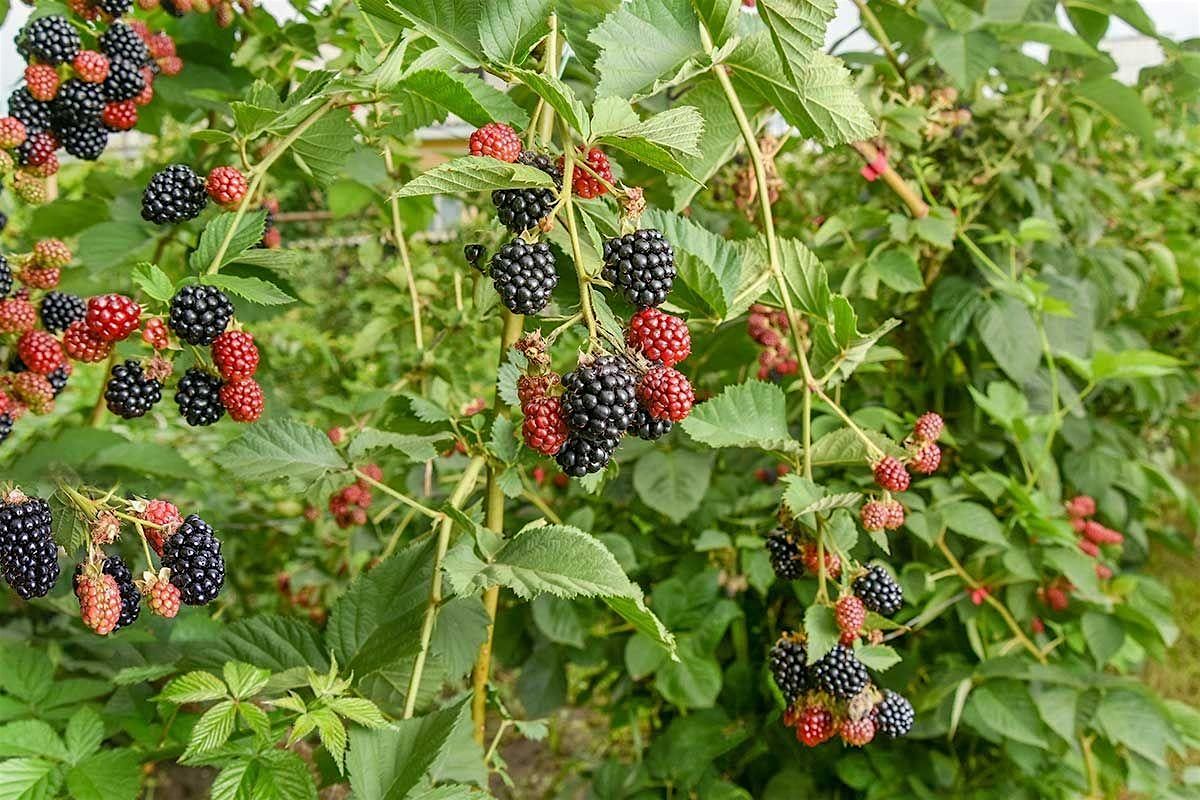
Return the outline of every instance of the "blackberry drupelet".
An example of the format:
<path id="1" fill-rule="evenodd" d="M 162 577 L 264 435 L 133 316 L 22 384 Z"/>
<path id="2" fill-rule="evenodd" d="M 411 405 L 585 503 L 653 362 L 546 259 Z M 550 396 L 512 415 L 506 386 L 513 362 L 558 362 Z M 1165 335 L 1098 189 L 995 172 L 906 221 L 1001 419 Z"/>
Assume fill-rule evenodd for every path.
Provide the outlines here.
<path id="1" fill-rule="evenodd" d="M 622 293 L 628 302 L 640 308 L 660 306 L 665 300 L 672 288 L 676 273 L 673 249 L 661 232 L 655 229 L 642 229 L 623 236 L 607 240 L 604 244 L 604 265 L 601 276 Z"/>
<path id="2" fill-rule="evenodd" d="M 901 609 L 903 603 L 903 591 L 888 571 L 881 565 L 871 566 L 868 572 L 855 579 L 853 583 L 853 591 L 863 602 L 867 609 L 889 618 Z"/>
<path id="3" fill-rule="evenodd" d="M 39 312 L 43 327 L 48 331 L 55 333 L 63 331 L 73 322 L 83 320 L 86 314 L 86 306 L 82 298 L 74 295 L 55 291 L 51 291 L 44 296 L 41 302 Z"/>
<path id="4" fill-rule="evenodd" d="M 52 388 L 54 397 L 58 397 L 66 388 L 71 372 L 70 366 L 65 364 L 49 373 L 46 377 Z"/>
<path id="5" fill-rule="evenodd" d="M 665 436 L 673 428 L 673 423 L 669 420 L 660 420 L 653 417 L 639 404 L 627 432 L 644 440 L 653 441 Z"/>
<path id="6" fill-rule="evenodd" d="M 220 400 L 219 394 L 222 383 L 220 379 L 199 368 L 194 367 L 187 370 L 179 382 L 175 396 L 175 401 L 187 424 L 194 426 L 207 426 L 215 423 L 225 414 L 225 409 Z"/>
<path id="7" fill-rule="evenodd" d="M 16 495 L 0 503 L 0 572 L 8 584 L 24 599 L 46 596 L 53 587 L 59 575 L 57 548 L 52 532 L 52 519 L 49 505 L 44 500 Z"/>
<path id="8" fill-rule="evenodd" d="M 113 61 L 119 58 L 128 60 L 140 66 L 148 63 L 150 59 L 149 51 L 144 41 L 132 27 L 122 22 L 114 22 L 99 38 L 100 49 Z"/>
<path id="9" fill-rule="evenodd" d="M 141 215 L 143 219 L 156 224 L 180 223 L 196 218 L 203 210 L 207 202 L 204 180 L 189 167 L 182 164 L 172 164 L 156 173 L 152 177 L 143 193 Z"/>
<path id="10" fill-rule="evenodd" d="M 603 470 L 611 460 L 620 441 L 617 436 L 610 439 L 595 440 L 587 439 L 572 433 L 555 456 L 556 462 L 565 475 L 572 477 L 580 477 Z"/>
<path id="11" fill-rule="evenodd" d="M 77 127 L 89 123 L 97 123 L 104 108 L 105 100 L 103 89 L 100 85 L 85 82 L 77 78 L 71 78 L 63 83 L 54 99 L 50 103 L 56 131 Z"/>
<path id="12" fill-rule="evenodd" d="M 4 256 L 0 254 L 0 299 L 7 297 L 11 293 L 13 286 L 13 277 L 10 265 Z"/>
<path id="13" fill-rule="evenodd" d="M 164 542 L 161 557 L 162 566 L 171 570 L 170 580 L 180 591 L 182 601 L 189 605 L 204 605 L 211 601 L 219 594 L 224 581 L 225 563 L 221 553 L 221 542 L 215 537 L 212 527 L 195 514 L 187 516 L 176 532 Z"/>
<path id="14" fill-rule="evenodd" d="M 905 697 L 891 690 L 886 690 L 883 699 L 874 708 L 875 720 L 878 732 L 891 738 L 903 737 L 910 732 L 915 721 L 915 712 L 911 704 Z"/>
<path id="15" fill-rule="evenodd" d="M 848 699 L 857 695 L 866 687 L 869 681 L 869 676 L 865 667 L 856 657 L 851 648 L 838 644 L 828 653 L 816 661 L 811 668 L 811 676 L 814 687 L 840 699 Z"/>
<path id="16" fill-rule="evenodd" d="M 569 427 L 579 436 L 594 440 L 619 439 L 628 429 L 637 410 L 635 394 L 636 380 L 625 359 L 610 354 L 593 359 L 592 363 L 582 364 L 562 379 L 564 410 Z"/>
<path id="17" fill-rule="evenodd" d="M 228 297 L 218 288 L 201 284 L 191 284 L 180 289 L 171 300 L 168 319 L 169 328 L 183 341 L 198 346 L 209 346 L 227 327 L 234 314 L 234 307 Z"/>
<path id="18" fill-rule="evenodd" d="M 548 244 L 544 242 L 529 244 L 519 239 L 514 239 L 502 247 L 492 258 L 490 264 L 490 273 L 493 283 L 505 306 L 514 314 L 529 315 L 537 313 L 548 304 L 558 280 L 554 257 Z"/>
<path id="19" fill-rule="evenodd" d="M 93 161 L 99 158 L 106 148 L 108 141 L 108 131 L 101 123 L 89 122 L 73 127 L 62 129 L 59 134 L 63 148 L 70 154 L 82 160 Z"/>
<path id="20" fill-rule="evenodd" d="M 132 571 L 118 554 L 105 558 L 102 568 L 102 572 L 113 577 L 117 584 L 121 600 L 120 616 L 113 632 L 129 625 L 136 621 L 140 613 L 141 594 L 134 583 Z"/>
<path id="21" fill-rule="evenodd" d="M 130 359 L 121 364 L 114 365 L 104 395 L 107 407 L 112 413 L 125 419 L 141 418 L 162 399 L 162 385 L 160 381 L 147 377 L 141 364 L 137 360 Z"/>
<path id="22" fill-rule="evenodd" d="M 80 37 L 65 16 L 51 15 L 32 20 L 22 31 L 18 40 L 18 50 L 28 61 L 31 56 L 40 61 L 55 65 L 72 61 L 81 49 Z"/>
<path id="23" fill-rule="evenodd" d="M 807 650 L 804 641 L 785 633 L 772 648 L 769 655 L 769 664 L 772 676 L 789 707 L 805 692 L 812 688 L 807 663 Z"/>
<path id="24" fill-rule="evenodd" d="M 542 220 L 549 215 L 557 201 L 557 191 L 547 188 L 515 189 L 495 190 L 492 195 L 492 200 L 497 210 L 497 215 L 502 224 L 512 232 L 518 233 L 537 227 Z M 550 176 L 557 187 L 561 188 L 562 180 L 562 173 L 545 154 L 527 150 L 522 152 L 517 158 L 517 162 L 537 168 Z"/>
<path id="25" fill-rule="evenodd" d="M 101 86 L 104 98 L 110 102 L 129 100 L 139 95 L 145 89 L 145 77 L 142 72 L 140 65 L 129 59 L 117 57 L 111 60 L 108 75 Z"/>
<path id="26" fill-rule="evenodd" d="M 8 99 L 8 113 L 24 125 L 27 135 L 48 130 L 52 127 L 51 103 L 38 101 L 30 94 L 26 88 L 22 87 L 13 92 Z"/>
<path id="27" fill-rule="evenodd" d="M 771 565 L 777 577 L 782 580 L 796 580 L 803 576 L 804 570 L 801 547 L 794 537 L 781 528 L 776 530 L 765 539 L 765 546 L 768 552 Z"/>

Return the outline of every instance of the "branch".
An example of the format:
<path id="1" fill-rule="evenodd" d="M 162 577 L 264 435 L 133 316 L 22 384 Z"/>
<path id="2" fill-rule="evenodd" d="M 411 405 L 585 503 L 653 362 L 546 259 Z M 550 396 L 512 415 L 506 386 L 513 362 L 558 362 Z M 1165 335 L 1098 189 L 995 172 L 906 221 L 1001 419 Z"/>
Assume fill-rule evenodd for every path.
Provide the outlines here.
<path id="1" fill-rule="evenodd" d="M 888 163 L 879 174 L 887 185 L 902 199 L 914 217 L 923 218 L 929 214 L 930 208 L 921 198 L 890 165 Z M 872 144 L 868 142 L 856 142 L 851 145 L 868 164 L 873 164 L 880 156 L 879 150 Z"/>

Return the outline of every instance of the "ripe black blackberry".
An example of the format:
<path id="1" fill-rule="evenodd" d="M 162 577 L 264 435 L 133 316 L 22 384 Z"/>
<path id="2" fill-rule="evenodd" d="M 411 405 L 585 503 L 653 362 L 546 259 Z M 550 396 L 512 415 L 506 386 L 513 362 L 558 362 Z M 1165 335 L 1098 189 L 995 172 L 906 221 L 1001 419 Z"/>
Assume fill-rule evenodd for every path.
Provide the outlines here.
<path id="1" fill-rule="evenodd" d="M 195 514 L 187 516 L 176 532 L 163 543 L 161 565 L 171 571 L 170 580 L 180 591 L 182 602 L 191 605 L 204 605 L 213 600 L 221 590 L 224 581 L 225 563 L 221 553 L 221 542 L 215 537 L 212 527 Z"/>
<path id="2" fill-rule="evenodd" d="M 654 441 L 669 433 L 674 423 L 670 420 L 660 420 L 653 417 L 639 404 L 627 432 L 644 440 Z"/>
<path id="3" fill-rule="evenodd" d="M 53 538 L 50 506 L 44 500 L 13 493 L 0 504 L 0 573 L 17 594 L 26 600 L 47 595 L 58 579 L 59 573 L 57 546 Z"/>
<path id="4" fill-rule="evenodd" d="M 208 346 L 225 330 L 234 314 L 234 307 L 228 297 L 218 288 L 201 284 L 191 284 L 180 289 L 171 300 L 168 319 L 169 328 L 183 341 L 198 346 Z"/>
<path id="5" fill-rule="evenodd" d="M 143 193 L 141 214 L 142 218 L 156 224 L 180 223 L 193 219 L 202 212 L 207 202 L 204 180 L 189 167 L 182 164 L 172 164 L 156 173 L 152 177 Z"/>
<path id="6" fill-rule="evenodd" d="M 73 322 L 83 320 L 86 314 L 86 305 L 82 298 L 71 294 L 55 291 L 51 291 L 44 296 L 41 302 L 39 312 L 43 327 L 48 331 L 54 333 L 64 331 Z"/>
<path id="7" fill-rule="evenodd" d="M 607 240 L 604 244 L 604 265 L 601 276 L 624 294 L 628 302 L 640 308 L 657 307 L 665 301 L 672 288 L 676 273 L 673 249 L 661 232 L 655 229 L 642 229 L 623 236 Z"/>
<path id="8" fill-rule="evenodd" d="M 484 272 L 484 267 L 482 262 L 486 252 L 485 248 L 479 244 L 469 244 L 464 247 L 464 257 L 469 265 L 480 272 Z"/>
<path id="9" fill-rule="evenodd" d="M 0 254 L 0 299 L 6 298 L 11 293 L 13 286 L 13 277 L 10 265 L 4 256 Z"/>
<path id="10" fill-rule="evenodd" d="M 617 436 L 610 439 L 595 440 L 589 439 L 574 434 L 569 436 L 555 457 L 556 462 L 565 475 L 572 477 L 580 477 L 603 470 L 610 462 L 620 441 Z"/>
<path id="11" fill-rule="evenodd" d="M 22 122 L 28 135 L 49 130 L 52 125 L 51 106 L 49 102 L 38 101 L 30 94 L 26 88 L 22 87 L 11 93 L 8 99 L 8 114 Z"/>
<path id="12" fill-rule="evenodd" d="M 781 580 L 796 580 L 803 576 L 804 569 L 800 544 L 792 535 L 780 527 L 770 534 L 765 541 L 765 546 L 768 552 L 771 565 L 777 577 Z"/>
<path id="13" fill-rule="evenodd" d="M 890 690 L 885 690 L 883 699 L 875 706 L 874 711 L 877 732 L 892 738 L 898 738 L 907 735 L 911 730 L 915 721 L 915 712 L 910 702 L 900 694 Z"/>
<path id="14" fill-rule="evenodd" d="M 547 188 L 515 189 L 495 190 L 492 195 L 492 200 L 497 210 L 497 215 L 502 224 L 512 232 L 519 233 L 537 227 L 542 220 L 549 215 L 557 201 L 557 191 Z M 537 168 L 551 177 L 557 187 L 561 189 L 563 175 L 547 155 L 535 151 L 525 150 L 518 157 L 516 162 Z"/>
<path id="15" fill-rule="evenodd" d="M 133 0 L 97 0 L 97 6 L 108 15 L 114 18 L 122 16 L 130 11 L 133 4 Z"/>
<path id="16" fill-rule="evenodd" d="M 225 409 L 220 399 L 219 394 L 222 383 L 220 379 L 199 368 L 194 367 L 187 370 L 179 382 L 175 396 L 175 401 L 187 424 L 194 426 L 207 426 L 215 423 L 225 414 Z"/>
<path id="17" fill-rule="evenodd" d="M 903 591 L 888 571 L 881 564 L 873 566 L 864 574 L 854 580 L 853 585 L 854 594 L 860 598 L 867 609 L 889 618 L 901 609 L 903 603 Z"/>
<path id="18" fill-rule="evenodd" d="M 43 62 L 55 65 L 72 61 L 81 49 L 80 37 L 66 17 L 58 15 L 48 15 L 34 20 L 27 25 L 18 37 L 18 52 L 29 61 L 31 57 Z"/>
<path id="19" fill-rule="evenodd" d="M 66 388 L 70 375 L 70 367 L 67 365 L 63 365 L 50 372 L 46 377 L 52 388 L 54 397 L 58 397 Z"/>
<path id="20" fill-rule="evenodd" d="M 141 364 L 137 360 L 130 359 L 121 364 L 114 365 L 104 395 L 107 407 L 113 413 L 125 419 L 131 419 L 143 416 L 162 399 L 162 385 L 160 381 L 147 377 Z"/>
<path id="21" fill-rule="evenodd" d="M 102 154 L 107 147 L 109 132 L 103 125 L 95 122 L 88 122 L 77 126 L 60 129 L 59 136 L 63 147 L 66 152 L 82 160 L 94 161 Z"/>
<path id="22" fill-rule="evenodd" d="M 811 675 L 813 687 L 840 699 L 848 699 L 857 695 L 864 689 L 869 681 L 869 676 L 865 667 L 854 654 L 852 649 L 838 643 L 832 650 L 812 664 Z"/>
<path id="23" fill-rule="evenodd" d="M 13 425 L 13 419 L 7 414 L 0 414 L 0 444 L 2 444 L 8 437 L 11 433 Z"/>
<path id="24" fill-rule="evenodd" d="M 636 379 L 625 359 L 605 354 L 587 363 L 580 363 L 575 370 L 563 377 L 562 384 L 564 388 L 563 407 L 566 420 L 572 432 L 583 438 L 601 440 L 619 439 L 629 428 L 638 409 L 635 395 Z"/>
<path id="25" fill-rule="evenodd" d="M 71 78 L 63 83 L 54 99 L 50 103 L 56 131 L 80 126 L 99 121 L 105 102 L 103 89 L 100 85 L 85 82 L 77 78 Z"/>
<path id="26" fill-rule="evenodd" d="M 113 577 L 117 584 L 121 600 L 121 609 L 118 621 L 113 631 L 129 626 L 136 621 L 140 613 L 141 594 L 134 583 L 132 571 L 118 554 L 105 558 L 102 567 L 102 572 Z"/>
<path id="27" fill-rule="evenodd" d="M 772 648 L 769 655 L 769 664 L 772 676 L 788 705 L 793 704 L 800 696 L 812 687 L 807 662 L 807 650 L 805 642 L 786 632 Z"/>
<path id="28" fill-rule="evenodd" d="M 142 72 L 140 65 L 129 59 L 117 57 L 111 60 L 108 75 L 101 85 L 102 92 L 106 101 L 113 102 L 128 100 L 138 96 L 145 87 L 145 77 Z"/>
<path id="29" fill-rule="evenodd" d="M 14 150 L 17 164 L 37 166 L 47 163 L 57 148 L 59 143 L 56 137 L 47 131 L 27 136 L 26 140 Z"/>
<path id="30" fill-rule="evenodd" d="M 108 56 L 111 62 L 117 59 L 125 59 L 139 66 L 149 63 L 151 59 L 148 48 L 143 40 L 133 28 L 123 22 L 114 22 L 99 38 L 99 49 Z"/>
<path id="31" fill-rule="evenodd" d="M 555 260 L 548 244 L 544 242 L 529 244 L 519 239 L 514 239 L 499 249 L 490 262 L 490 273 L 493 283 L 505 306 L 514 314 L 529 315 L 537 313 L 547 305 L 558 282 Z"/>

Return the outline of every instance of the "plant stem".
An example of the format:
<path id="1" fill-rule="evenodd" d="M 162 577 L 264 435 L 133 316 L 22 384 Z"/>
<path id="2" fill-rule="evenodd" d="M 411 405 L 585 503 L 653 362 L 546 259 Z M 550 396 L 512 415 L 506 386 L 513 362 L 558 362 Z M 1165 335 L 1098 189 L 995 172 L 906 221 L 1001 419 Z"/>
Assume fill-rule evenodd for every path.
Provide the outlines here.
<path id="1" fill-rule="evenodd" d="M 891 40 L 877 17 L 868 6 L 866 0 L 852 0 L 859 11 L 863 22 L 870 31 L 872 36 L 876 39 L 888 60 L 897 72 L 902 82 L 908 84 L 904 69 L 891 45 Z"/>
<path id="2" fill-rule="evenodd" d="M 557 14 L 551 13 L 548 20 L 550 31 L 546 38 L 546 51 L 544 73 L 549 76 L 554 78 L 558 77 L 559 38 L 558 33 L 558 19 Z M 542 115 L 539 120 L 540 124 L 540 138 L 543 146 L 547 146 L 551 143 L 555 116 L 554 107 L 547 103 L 542 108 Z M 563 184 L 569 186 L 569 181 Z"/>
<path id="3" fill-rule="evenodd" d="M 588 351 L 593 348 L 597 338 L 597 326 L 591 293 L 591 278 L 584 269 L 581 246 L 575 218 L 571 187 L 575 164 L 575 154 L 570 144 L 570 132 L 565 122 L 561 126 L 565 146 L 564 157 L 563 195 L 562 202 L 567 220 L 567 227 L 571 245 L 573 259 L 580 292 L 580 306 L 589 336 Z"/>
<path id="4" fill-rule="evenodd" d="M 441 512 L 436 511 L 414 500 L 383 483 L 374 479 L 359 469 L 354 469 L 353 473 L 358 479 L 363 481 L 416 511 L 436 521 L 444 516 Z"/>
<path id="5" fill-rule="evenodd" d="M 879 175 L 892 190 L 906 205 L 914 217 L 923 218 L 929 214 L 930 208 L 889 163 Z M 873 163 L 880 155 L 879 151 L 869 142 L 856 142 L 851 145 L 869 165 Z"/>
<path id="6" fill-rule="evenodd" d="M 811 390 L 840 417 L 865 445 L 869 453 L 875 458 L 883 457 L 885 453 L 853 420 L 847 412 L 818 386 L 814 384 Z"/>
<path id="7" fill-rule="evenodd" d="M 414 272 L 408 249 L 399 207 L 399 200 L 393 195 L 389 200 L 394 240 L 405 272 L 405 278 L 412 308 L 414 341 L 418 351 L 424 350 L 424 341 L 420 295 L 416 285 Z M 394 177 L 394 160 L 390 145 L 385 140 L 384 153 L 385 165 L 388 176 Z"/>
<path id="8" fill-rule="evenodd" d="M 106 408 L 106 403 L 105 396 L 108 383 L 104 382 L 101 385 L 97 399 L 93 407 L 90 417 L 90 426 L 94 428 L 99 427 L 103 419 Z M 105 372 L 106 376 L 111 374 L 112 370 L 118 359 L 118 353 L 115 345 L 106 363 Z"/>
<path id="9" fill-rule="evenodd" d="M 487 687 L 490 677 L 490 664 L 493 642 L 494 624 L 498 611 L 499 586 L 491 586 L 485 592 L 483 600 L 489 619 L 485 640 L 478 652 L 473 671 L 472 717 L 476 742 L 483 743 L 486 719 Z M 487 469 L 487 495 L 485 511 L 485 526 L 502 538 L 504 529 L 505 498 L 498 480 L 502 469 L 493 463 Z M 521 336 L 525 317 L 505 311 L 498 360 L 502 365 L 509 350 Z M 497 417 L 503 411 L 504 403 L 498 392 L 494 399 L 493 407 Z"/>
<path id="10" fill-rule="evenodd" d="M 445 514 L 440 521 L 435 549 L 428 604 L 425 611 L 420 637 L 420 647 L 414 662 L 405 700 L 403 719 L 411 719 L 415 712 L 418 693 L 438 610 L 442 600 L 442 567 L 449 543 L 455 519 Z M 461 508 L 473 490 L 484 465 L 484 458 L 478 455 L 469 462 L 448 501 L 453 508 Z"/>

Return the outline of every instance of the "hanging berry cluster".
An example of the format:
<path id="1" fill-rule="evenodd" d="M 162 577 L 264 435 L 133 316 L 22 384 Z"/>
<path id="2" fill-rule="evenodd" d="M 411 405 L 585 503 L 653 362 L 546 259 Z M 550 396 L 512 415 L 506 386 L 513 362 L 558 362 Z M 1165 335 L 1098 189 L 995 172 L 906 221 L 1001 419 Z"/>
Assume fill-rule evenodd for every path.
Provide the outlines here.
<path id="1" fill-rule="evenodd" d="M 759 366 L 757 374 L 759 379 L 775 381 L 782 377 L 796 373 L 799 365 L 785 338 L 791 328 L 785 311 L 755 303 L 750 309 L 748 320 L 748 332 L 751 338 L 762 347 L 759 357 Z"/>
<path id="2" fill-rule="evenodd" d="M 83 622 L 97 634 L 106 635 L 134 623 L 139 617 L 143 600 L 151 613 L 167 618 L 175 617 L 181 605 L 206 605 L 216 598 L 224 584 L 225 566 L 220 543 L 210 525 L 194 513 L 184 518 L 176 506 L 165 500 L 121 499 L 108 492 L 94 499 L 87 495 L 100 493 L 63 487 L 61 493 L 73 509 L 62 513 L 77 513 L 86 527 L 86 558 L 75 566 L 72 582 Z M 11 588 L 24 599 L 47 596 L 59 579 L 58 545 L 53 536 L 55 522 L 49 502 L 10 488 L 0 498 L 0 571 Z M 126 528 L 132 528 L 142 545 L 147 569 L 137 578 L 123 556 L 112 551 Z M 151 551 L 159 558 L 157 568 Z"/>
<path id="3" fill-rule="evenodd" d="M 220 27 L 227 27 L 232 24 L 235 12 L 235 7 L 241 9 L 243 13 L 249 14 L 254 4 L 249 0 L 238 0 L 234 3 L 228 0 L 183 0 L 137 0 L 138 7 L 144 10 L 149 11 L 160 7 L 169 14 L 175 17 L 183 17 L 189 13 L 195 13 L 204 14 L 213 13 L 215 23 Z"/>
<path id="4" fill-rule="evenodd" d="M 784 632 L 768 656 L 772 675 L 786 703 L 785 724 L 795 728 L 798 741 L 813 747 L 837 736 L 849 746 L 864 746 L 879 736 L 893 738 L 907 735 L 915 720 L 913 706 L 900 694 L 874 686 L 867 668 L 854 649 L 861 643 L 880 644 L 883 638 L 883 623 L 902 610 L 903 592 L 890 571 L 882 564 L 843 563 L 843 557 L 817 533 L 784 510 L 780 512 L 782 526 L 766 538 L 765 546 L 777 578 L 790 582 L 809 574 L 818 577 L 822 585 L 816 603 L 828 604 L 825 581 L 836 581 L 839 588 L 831 610 L 837 638 L 825 641 L 832 646 L 810 659 L 810 642 L 804 632 Z M 883 491 L 881 496 L 868 499 L 859 510 L 863 528 L 875 532 L 898 529 L 905 520 L 905 509 L 893 494 L 907 491 L 911 483 L 910 468 L 925 475 L 935 471 L 942 455 L 936 442 L 944 430 L 941 417 L 931 411 L 918 418 L 906 443 L 907 459 L 882 454 L 870 463 L 875 482 Z M 872 624 L 869 613 L 878 616 Z"/>
<path id="5" fill-rule="evenodd" d="M 1072 528 L 1079 536 L 1077 544 L 1081 551 L 1096 560 L 1094 569 L 1098 579 L 1107 580 L 1113 577 L 1114 570 L 1104 559 L 1115 561 L 1119 559 L 1124 540 L 1123 534 L 1104 525 L 1094 518 L 1097 513 L 1096 501 L 1090 495 L 1077 495 L 1066 502 L 1064 506 Z M 1064 576 L 1058 576 L 1037 590 L 1038 599 L 1052 612 L 1060 613 L 1066 611 L 1070 604 L 1070 598 L 1076 587 Z M 1032 624 L 1033 632 L 1040 633 L 1044 632 L 1044 621 L 1036 616 Z"/>
<path id="6" fill-rule="evenodd" d="M 8 116 L 0 119 L 0 175 L 12 174 L 13 193 L 32 205 L 45 202 L 49 195 L 47 180 L 59 171 L 58 149 L 82 160 L 97 160 L 107 147 L 110 133 L 131 130 L 138 122 L 138 108 L 152 101 L 157 75 L 178 75 L 183 65 L 171 37 L 163 31 L 152 33 L 141 20 L 120 21 L 116 19 L 131 10 L 132 0 L 100 0 L 94 3 L 74 1 L 71 6 L 88 24 L 73 25 L 64 15 L 41 16 L 28 23 L 17 36 L 18 50 L 27 62 L 23 84 L 8 97 Z M 94 43 L 93 49 L 85 49 L 85 42 Z M 91 23 L 108 21 L 107 27 Z"/>
<path id="7" fill-rule="evenodd" d="M 373 495 L 370 484 L 366 480 L 360 479 L 334 492 L 329 499 L 328 507 L 338 527 L 344 529 L 367 524 L 367 514 L 373 502 Z M 383 480 L 383 473 L 379 466 L 373 463 L 362 466 L 361 471 L 378 483 Z"/>
<path id="8" fill-rule="evenodd" d="M 538 453 L 554 457 L 564 473 L 577 478 L 606 468 L 625 433 L 653 440 L 661 437 L 690 413 L 695 397 L 688 378 L 674 368 L 691 353 L 690 335 L 684 321 L 659 310 L 672 289 L 676 273 L 673 249 L 660 230 L 639 228 L 604 241 L 601 281 L 637 309 L 626 326 L 623 345 L 614 352 L 596 352 L 591 345 L 572 371 L 560 377 L 552 370 L 544 339 L 527 337 L 522 348 L 529 366 L 519 385 L 525 443 Z M 499 222 L 517 236 L 499 248 L 484 268 L 482 246 L 470 244 L 466 251 L 467 260 L 489 276 L 504 305 L 514 314 L 535 315 L 548 305 L 559 280 L 554 254 L 547 242 L 537 240 L 538 233 L 550 231 L 563 187 L 565 160 L 523 148 L 518 133 L 505 124 L 490 123 L 472 133 L 468 147 L 472 155 L 531 166 L 549 175 L 556 188 L 508 189 L 492 192 Z M 572 171 L 572 194 L 591 200 L 614 191 L 612 166 L 602 149 L 582 149 Z"/>

